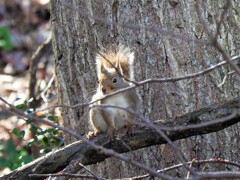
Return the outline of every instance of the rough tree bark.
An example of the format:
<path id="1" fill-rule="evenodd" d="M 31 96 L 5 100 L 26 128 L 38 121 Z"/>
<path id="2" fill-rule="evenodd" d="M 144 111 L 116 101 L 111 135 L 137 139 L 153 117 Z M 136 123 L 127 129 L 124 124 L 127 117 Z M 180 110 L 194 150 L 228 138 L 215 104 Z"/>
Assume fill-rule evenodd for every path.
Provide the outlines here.
<path id="1" fill-rule="evenodd" d="M 190 40 L 186 40 L 184 36 L 200 40 L 208 40 L 198 19 L 193 1 L 156 1 L 138 0 L 124 1 L 114 0 L 80 1 L 51 0 L 51 8 L 54 55 L 56 59 L 55 67 L 59 96 L 59 104 L 72 105 L 89 101 L 97 86 L 94 58 L 97 52 L 98 48 L 120 43 L 130 46 L 135 51 L 136 65 L 136 80 L 138 81 L 150 78 L 178 77 L 203 70 L 223 60 L 219 52 L 210 45 L 198 44 Z M 171 83 L 147 84 L 139 88 L 140 93 L 143 99 L 143 107 L 142 112 L 144 116 L 153 120 L 164 119 L 173 119 L 178 116 L 207 106 L 214 103 L 224 102 L 240 95 L 239 78 L 235 73 L 227 74 L 233 70 L 228 66 L 224 66 L 200 77 Z M 184 154 L 187 161 L 195 158 L 201 159 L 212 158 L 221 158 L 240 162 L 240 146 L 239 123 L 219 132 L 194 137 L 175 142 Z M 161 145 L 134 151 L 127 155 L 151 167 L 160 169 L 178 163 L 179 159 L 168 145 Z M 240 4 L 232 0 L 221 28 L 219 40 L 227 53 L 231 56 L 237 55 L 239 48 L 240 34 L 233 22 L 239 22 L 238 12 Z M 97 174 L 103 177 L 114 178 L 129 177 L 143 173 L 140 169 L 111 158 L 90 168 Z M 87 114 L 87 108 L 80 107 L 75 109 L 67 108 L 61 108 L 64 126 L 77 130 L 81 135 L 88 132 Z M 210 29 L 214 32 L 224 6 L 225 0 L 203 2 L 203 11 L 204 17 L 207 21 Z M 224 166 L 208 166 L 209 170 L 232 168 Z M 66 144 L 76 140 L 72 137 L 66 134 Z M 185 171 L 180 170 L 172 174 L 177 176 L 186 175 Z M 165 31 L 157 30 L 147 30 L 152 26 L 156 26 Z M 183 38 L 176 37 L 169 32 L 179 33 Z M 95 17 L 104 18 L 105 22 L 99 22 Z M 218 86 L 223 80 L 226 75 L 226 79 L 222 86 Z M 141 27 L 133 29 L 128 27 L 133 25 Z"/>

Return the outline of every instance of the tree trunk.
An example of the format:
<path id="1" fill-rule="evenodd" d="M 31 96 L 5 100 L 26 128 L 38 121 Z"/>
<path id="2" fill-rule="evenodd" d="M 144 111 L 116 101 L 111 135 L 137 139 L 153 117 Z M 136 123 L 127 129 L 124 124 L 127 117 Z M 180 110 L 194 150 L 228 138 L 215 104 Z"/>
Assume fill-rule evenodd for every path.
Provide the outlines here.
<path id="1" fill-rule="evenodd" d="M 135 53 L 136 81 L 154 78 L 179 77 L 201 71 L 224 60 L 219 52 L 210 45 L 198 43 L 189 39 L 195 39 L 204 41 L 208 38 L 198 18 L 195 7 L 195 1 L 173 1 L 121 0 L 76 1 L 52 0 L 51 5 L 53 44 L 55 59 L 55 69 L 58 86 L 59 105 L 72 105 L 89 102 L 97 87 L 97 78 L 95 68 L 95 56 L 99 48 L 115 44 L 123 44 L 129 46 Z M 142 114 L 153 121 L 161 119 L 172 119 L 185 113 L 197 110 L 215 103 L 221 103 L 239 96 L 240 83 L 239 77 L 229 66 L 225 65 L 209 73 L 196 78 L 175 82 L 146 84 L 138 88 L 143 100 Z M 221 131 L 205 135 L 192 137 L 185 140 L 177 141 L 176 144 L 183 153 L 187 162 L 195 158 L 199 159 L 220 158 L 240 162 L 240 155 L 239 128 L 239 123 Z M 159 169 L 179 163 L 179 159 L 169 145 L 159 145 L 137 150 L 126 155 L 155 169 Z M 239 21 L 238 15 L 239 3 L 232 0 L 221 28 L 219 41 L 229 56 L 235 56 L 239 50 L 240 33 L 234 23 Z M 91 170 L 99 176 L 107 178 L 120 178 L 143 174 L 142 170 L 115 159 L 110 158 L 101 163 L 91 166 Z M 79 107 L 77 108 L 61 108 L 64 126 L 75 130 L 81 134 L 88 133 L 88 107 Z M 218 1 L 204 1 L 202 5 L 204 17 L 213 34 L 216 30 L 216 24 L 220 18 L 226 1 L 220 0 Z M 230 166 L 207 166 L 207 170 L 212 171 L 216 169 L 231 169 Z M 186 172 L 181 169 L 171 175 L 186 176 Z M 69 135 L 65 134 L 67 144 L 76 140 Z M 150 29 L 152 26 L 157 27 Z M 223 85 L 219 86 L 223 81 Z"/>

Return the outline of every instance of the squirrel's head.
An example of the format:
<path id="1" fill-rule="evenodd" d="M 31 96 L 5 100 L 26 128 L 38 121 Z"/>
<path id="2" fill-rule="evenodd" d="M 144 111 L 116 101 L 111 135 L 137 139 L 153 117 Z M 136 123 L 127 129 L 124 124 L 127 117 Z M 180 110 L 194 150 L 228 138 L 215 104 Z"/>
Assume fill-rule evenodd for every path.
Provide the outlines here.
<path id="1" fill-rule="evenodd" d="M 109 94 L 115 92 L 120 89 L 124 88 L 128 86 L 128 84 L 124 79 L 121 67 L 119 63 L 118 61 L 114 68 L 107 68 L 102 65 L 101 68 L 101 70 L 99 84 L 100 91 L 105 95 L 105 94 Z"/>

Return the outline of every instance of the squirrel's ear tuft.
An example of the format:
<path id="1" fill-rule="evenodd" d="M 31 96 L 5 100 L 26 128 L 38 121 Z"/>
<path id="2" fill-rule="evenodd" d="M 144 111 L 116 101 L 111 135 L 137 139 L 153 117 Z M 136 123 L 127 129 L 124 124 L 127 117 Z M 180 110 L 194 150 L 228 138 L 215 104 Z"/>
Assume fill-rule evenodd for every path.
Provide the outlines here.
<path id="1" fill-rule="evenodd" d="M 104 65 L 101 65 L 100 72 L 103 74 L 108 74 L 108 70 L 106 69 Z"/>
<path id="2" fill-rule="evenodd" d="M 121 77 L 123 75 L 123 71 L 121 65 L 120 64 L 120 60 L 118 59 L 115 66 L 118 72 L 116 73 L 120 73 Z"/>

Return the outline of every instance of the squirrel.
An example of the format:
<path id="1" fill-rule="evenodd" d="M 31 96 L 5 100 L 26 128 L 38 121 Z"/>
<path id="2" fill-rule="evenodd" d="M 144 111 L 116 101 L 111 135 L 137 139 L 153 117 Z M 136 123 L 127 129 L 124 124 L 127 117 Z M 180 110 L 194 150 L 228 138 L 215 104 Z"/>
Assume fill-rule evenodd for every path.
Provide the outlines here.
<path id="1" fill-rule="evenodd" d="M 134 53 L 127 47 L 120 45 L 115 50 L 109 50 L 100 52 L 96 57 L 96 65 L 97 75 L 99 83 L 97 90 L 97 92 L 93 95 L 92 100 L 93 101 L 103 98 L 103 99 L 95 102 L 95 105 L 110 105 L 122 107 L 130 110 L 136 113 L 140 112 L 142 101 L 139 95 L 134 88 L 115 95 L 108 97 L 102 98 L 121 89 L 126 88 L 131 86 L 132 84 L 129 80 L 134 80 Z M 91 138 L 101 133 L 107 133 L 110 139 L 113 140 L 115 136 L 115 131 L 123 128 L 127 127 L 129 133 L 131 133 L 134 122 L 137 119 L 135 115 L 131 114 L 126 111 L 122 109 L 109 107 L 103 108 L 99 108 L 95 107 L 90 109 L 89 116 L 89 121 L 93 131 L 89 131 L 88 137 Z"/>

